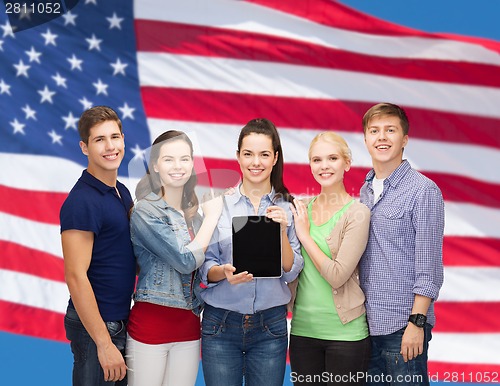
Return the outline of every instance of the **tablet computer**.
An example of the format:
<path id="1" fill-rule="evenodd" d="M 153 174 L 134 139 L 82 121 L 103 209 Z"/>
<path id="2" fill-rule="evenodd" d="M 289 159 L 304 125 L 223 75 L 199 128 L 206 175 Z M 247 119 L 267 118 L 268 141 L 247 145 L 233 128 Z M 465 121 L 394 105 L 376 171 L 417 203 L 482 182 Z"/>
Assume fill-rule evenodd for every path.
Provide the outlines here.
<path id="1" fill-rule="evenodd" d="M 281 238 L 280 224 L 271 220 L 265 216 L 256 216 L 236 216 L 232 218 L 232 234 L 233 256 L 233 264 L 236 269 L 236 273 L 247 271 L 252 274 L 256 278 L 274 278 L 281 277 L 282 273 Z"/>

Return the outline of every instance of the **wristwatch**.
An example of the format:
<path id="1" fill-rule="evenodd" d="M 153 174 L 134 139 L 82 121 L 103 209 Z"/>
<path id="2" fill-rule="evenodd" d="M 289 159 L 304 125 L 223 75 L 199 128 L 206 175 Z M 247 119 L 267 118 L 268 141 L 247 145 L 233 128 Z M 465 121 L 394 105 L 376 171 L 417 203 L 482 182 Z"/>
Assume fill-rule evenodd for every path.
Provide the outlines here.
<path id="1" fill-rule="evenodd" d="M 408 321 L 412 323 L 418 327 L 423 328 L 425 325 L 427 318 L 425 315 L 421 314 L 412 314 L 411 316 L 410 314 Z"/>

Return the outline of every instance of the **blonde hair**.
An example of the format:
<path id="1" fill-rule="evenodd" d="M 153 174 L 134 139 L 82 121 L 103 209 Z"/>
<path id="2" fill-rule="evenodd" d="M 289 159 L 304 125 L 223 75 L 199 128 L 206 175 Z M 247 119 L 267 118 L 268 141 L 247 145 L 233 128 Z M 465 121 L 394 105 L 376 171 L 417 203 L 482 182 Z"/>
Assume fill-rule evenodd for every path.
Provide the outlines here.
<path id="1" fill-rule="evenodd" d="M 345 161 L 351 163 L 352 161 L 352 153 L 347 143 L 343 137 L 336 133 L 331 131 L 326 131 L 320 133 L 314 137 L 310 144 L 308 154 L 309 161 L 311 158 L 311 154 L 312 148 L 315 144 L 321 140 L 330 143 L 334 144 L 338 146 L 340 151 L 340 154 Z"/>

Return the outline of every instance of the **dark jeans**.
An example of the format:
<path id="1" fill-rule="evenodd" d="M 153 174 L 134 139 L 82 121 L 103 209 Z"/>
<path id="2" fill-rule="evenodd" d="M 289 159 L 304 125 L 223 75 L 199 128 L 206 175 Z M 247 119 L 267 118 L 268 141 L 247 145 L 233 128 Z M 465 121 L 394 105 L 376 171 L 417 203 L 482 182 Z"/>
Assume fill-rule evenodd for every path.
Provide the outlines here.
<path id="1" fill-rule="evenodd" d="M 364 383 L 364 375 L 367 370 L 370 357 L 370 339 L 369 337 L 359 341 L 341 341 L 325 340 L 291 335 L 289 352 L 291 367 L 291 381 L 296 385 L 350 385 L 348 386 L 361 385 Z"/>
<path id="2" fill-rule="evenodd" d="M 97 355 L 97 348 L 94 342 L 82 324 L 74 308 L 68 306 L 64 321 L 67 339 L 71 342 L 71 349 L 74 357 L 73 376 L 73 386 L 99 386 L 103 385 L 108 386 L 114 385 L 117 386 L 127 386 L 127 381 L 126 376 L 122 381 L 114 382 L 104 382 L 104 374 Z M 126 321 L 117 321 L 115 322 L 106 322 L 112 341 L 124 356 L 125 353 L 126 333 Z"/>
<path id="3" fill-rule="evenodd" d="M 286 306 L 278 306 L 258 313 L 246 315 L 205 305 L 202 321 L 202 364 L 205 382 L 207 386 L 241 386 L 244 378 L 246 386 L 283 386 L 286 363 L 286 354 L 288 342 L 287 333 Z"/>
<path id="4" fill-rule="evenodd" d="M 433 326 L 426 324 L 424 328 L 424 336 L 423 353 L 412 360 L 405 363 L 401 354 L 400 354 L 402 338 L 405 328 L 388 335 L 376 336 L 371 336 L 372 351 L 367 379 L 367 386 L 380 386 L 384 385 L 389 386 L 429 386 L 429 382 L 427 366 L 428 354 L 428 344 L 432 337 L 431 331 Z"/>

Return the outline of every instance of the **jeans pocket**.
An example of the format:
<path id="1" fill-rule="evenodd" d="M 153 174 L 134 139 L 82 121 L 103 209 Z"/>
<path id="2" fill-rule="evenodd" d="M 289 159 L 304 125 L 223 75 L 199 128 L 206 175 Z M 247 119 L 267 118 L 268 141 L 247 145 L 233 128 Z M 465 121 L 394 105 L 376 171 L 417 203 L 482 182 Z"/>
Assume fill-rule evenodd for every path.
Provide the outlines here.
<path id="1" fill-rule="evenodd" d="M 125 322 L 121 321 L 113 321 L 109 322 L 105 322 L 112 341 L 115 346 L 123 353 L 125 349 L 126 341 L 126 335 Z"/>
<path id="2" fill-rule="evenodd" d="M 391 380 L 391 384 L 396 385 L 405 385 L 407 386 L 422 385 L 424 380 L 423 376 L 419 376 L 418 365 L 418 361 L 415 359 L 404 362 L 403 356 L 399 353 L 389 352 L 385 352 L 385 357 L 387 369 L 392 378 Z"/>
<path id="3" fill-rule="evenodd" d="M 286 337 L 288 333 L 287 329 L 286 312 L 283 317 L 275 318 L 268 321 L 264 321 L 264 329 L 267 334 L 273 338 L 279 338 Z"/>
<path id="4" fill-rule="evenodd" d="M 125 327 L 125 325 L 123 321 L 112 321 L 110 322 L 106 322 L 107 329 L 111 337 L 114 337 L 119 335 L 120 333 L 124 331 Z"/>
<path id="5" fill-rule="evenodd" d="M 202 318 L 202 322 L 201 335 L 204 337 L 215 337 L 221 334 L 223 326 L 222 325 L 220 321 L 217 321 L 212 319 L 208 317 L 204 317 Z"/>

